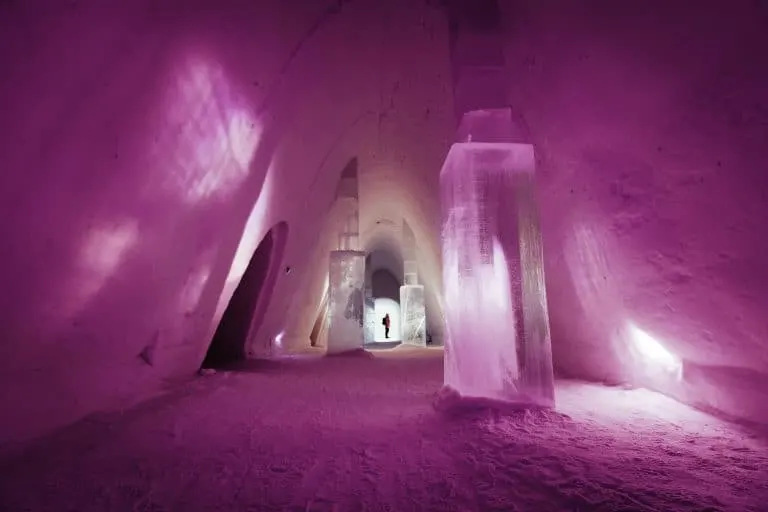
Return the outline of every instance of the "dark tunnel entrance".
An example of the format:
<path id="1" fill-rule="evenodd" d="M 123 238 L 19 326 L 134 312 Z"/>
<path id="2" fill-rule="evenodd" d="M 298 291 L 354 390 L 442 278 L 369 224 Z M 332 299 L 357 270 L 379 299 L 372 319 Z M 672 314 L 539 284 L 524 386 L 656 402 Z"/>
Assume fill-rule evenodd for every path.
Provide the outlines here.
<path id="1" fill-rule="evenodd" d="M 224 312 L 214 335 L 203 362 L 203 367 L 220 367 L 246 359 L 246 346 L 250 332 L 256 332 L 263 319 L 275 284 L 280 271 L 282 256 L 287 238 L 288 226 L 284 221 L 270 228 L 254 252 L 245 271 Z"/>

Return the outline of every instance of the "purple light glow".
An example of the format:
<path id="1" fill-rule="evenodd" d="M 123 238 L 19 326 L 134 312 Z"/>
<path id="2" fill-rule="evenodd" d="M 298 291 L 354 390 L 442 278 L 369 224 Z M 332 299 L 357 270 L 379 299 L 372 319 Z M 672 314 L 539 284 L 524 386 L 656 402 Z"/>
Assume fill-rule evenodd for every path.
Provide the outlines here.
<path id="1" fill-rule="evenodd" d="M 173 160 L 175 169 L 167 174 L 167 179 L 161 186 L 173 193 L 181 193 L 185 201 L 193 204 L 214 196 L 225 199 L 233 194 L 248 176 L 250 161 L 260 136 L 260 127 L 249 115 L 243 101 L 238 99 L 222 68 L 211 61 L 198 57 L 188 57 L 180 60 L 176 73 L 167 93 L 165 117 L 162 121 L 164 127 L 177 127 L 173 130 L 166 128 L 167 137 L 156 145 L 158 157 L 167 162 L 167 147 L 180 148 Z"/>
<path id="2" fill-rule="evenodd" d="M 645 379 L 647 384 L 656 389 L 664 390 L 665 384 L 669 384 L 670 378 L 674 383 L 682 377 L 682 362 L 679 358 L 669 351 L 656 339 L 635 325 L 630 323 L 627 328 L 627 336 L 631 344 L 630 352 L 633 356 L 633 362 L 641 373 L 641 378 Z"/>
<path id="3" fill-rule="evenodd" d="M 621 251 L 609 247 L 607 240 L 598 234 L 600 230 L 579 225 L 566 243 L 566 262 L 570 270 L 576 292 L 588 323 L 594 328 L 615 333 L 608 340 L 616 357 L 604 360 L 606 365 L 615 364 L 622 366 L 618 371 L 635 385 L 645 386 L 655 390 L 673 394 L 677 394 L 682 372 L 682 361 L 653 337 L 633 323 L 625 320 L 628 315 L 622 296 L 612 277 L 619 269 L 612 266 L 608 254 L 612 254 L 616 261 Z M 616 370 L 606 368 L 604 373 L 609 374 Z"/>
<path id="4" fill-rule="evenodd" d="M 82 309 L 92 297 L 94 297 L 119 267 L 130 251 L 139 241 L 139 231 L 138 224 L 135 220 L 131 219 L 113 223 L 105 223 L 90 230 L 83 242 L 70 279 L 70 285 L 63 287 L 67 296 L 61 300 L 57 306 L 57 314 L 64 318 L 70 318 Z"/>
<path id="5" fill-rule="evenodd" d="M 279 353 L 283 350 L 283 342 L 285 334 L 285 330 L 281 330 L 273 339 L 273 346 L 274 352 Z"/>

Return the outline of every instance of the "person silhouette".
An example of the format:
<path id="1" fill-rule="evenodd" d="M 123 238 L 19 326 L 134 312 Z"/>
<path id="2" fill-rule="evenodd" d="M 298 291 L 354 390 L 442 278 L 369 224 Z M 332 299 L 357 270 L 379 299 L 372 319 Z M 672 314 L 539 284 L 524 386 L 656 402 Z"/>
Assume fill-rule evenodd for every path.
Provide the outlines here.
<path id="1" fill-rule="evenodd" d="M 390 317 L 388 313 L 383 317 L 382 323 L 385 327 L 385 338 L 389 340 L 390 322 Z"/>

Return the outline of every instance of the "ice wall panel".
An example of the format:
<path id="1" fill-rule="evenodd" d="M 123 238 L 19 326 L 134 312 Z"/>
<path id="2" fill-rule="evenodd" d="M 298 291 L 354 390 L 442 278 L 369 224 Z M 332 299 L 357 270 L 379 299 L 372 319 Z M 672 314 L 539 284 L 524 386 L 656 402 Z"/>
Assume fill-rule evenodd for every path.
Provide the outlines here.
<path id="1" fill-rule="evenodd" d="M 534 155 L 532 146 L 526 144 L 469 142 L 453 144 L 441 173 L 441 194 L 443 213 L 442 244 L 443 248 L 446 336 L 445 384 L 465 395 L 552 406 L 554 398 L 551 351 L 543 276 L 541 239 L 533 187 Z"/>
<path id="2" fill-rule="evenodd" d="M 327 347 L 328 353 L 338 353 L 357 349 L 362 347 L 364 336 L 364 307 L 365 253 L 358 251 L 332 251 L 330 256 L 329 269 L 329 306 L 328 315 L 329 329 Z"/>
<path id="3" fill-rule="evenodd" d="M 426 346 L 426 319 L 424 285 L 405 285 L 400 287 L 401 325 L 401 340 L 403 344 L 422 346 Z"/>

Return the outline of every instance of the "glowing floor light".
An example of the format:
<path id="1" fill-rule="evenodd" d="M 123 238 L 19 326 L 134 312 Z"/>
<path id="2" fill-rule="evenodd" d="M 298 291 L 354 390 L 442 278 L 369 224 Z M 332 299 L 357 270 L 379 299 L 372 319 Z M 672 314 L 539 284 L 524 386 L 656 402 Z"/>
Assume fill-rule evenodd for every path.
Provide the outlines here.
<path id="1" fill-rule="evenodd" d="M 637 352 L 642 358 L 644 363 L 656 366 L 671 372 L 676 372 L 680 370 L 682 364 L 680 359 L 672 353 L 667 350 L 662 344 L 647 333 L 634 325 L 630 324 L 629 329 L 630 334 L 633 345 Z"/>
<path id="2" fill-rule="evenodd" d="M 283 340 L 285 333 L 284 329 L 278 333 L 274 338 L 274 346 L 280 350 L 283 346 Z"/>

